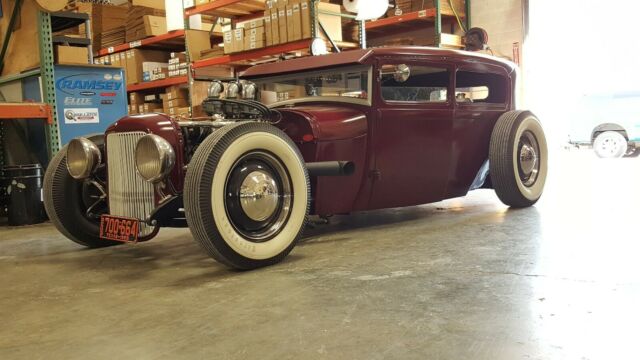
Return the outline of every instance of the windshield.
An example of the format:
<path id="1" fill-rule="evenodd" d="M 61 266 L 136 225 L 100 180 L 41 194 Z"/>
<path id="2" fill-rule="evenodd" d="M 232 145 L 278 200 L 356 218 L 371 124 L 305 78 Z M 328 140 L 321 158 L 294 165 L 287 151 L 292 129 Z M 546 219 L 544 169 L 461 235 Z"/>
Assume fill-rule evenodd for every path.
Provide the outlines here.
<path id="1" fill-rule="evenodd" d="M 370 104 L 370 67 L 358 66 L 354 67 L 335 68 L 330 70 L 309 72 L 259 79 L 255 81 L 260 91 L 260 101 L 267 105 L 283 101 L 307 98 L 320 100 L 345 101 L 361 103 L 366 105 Z"/>

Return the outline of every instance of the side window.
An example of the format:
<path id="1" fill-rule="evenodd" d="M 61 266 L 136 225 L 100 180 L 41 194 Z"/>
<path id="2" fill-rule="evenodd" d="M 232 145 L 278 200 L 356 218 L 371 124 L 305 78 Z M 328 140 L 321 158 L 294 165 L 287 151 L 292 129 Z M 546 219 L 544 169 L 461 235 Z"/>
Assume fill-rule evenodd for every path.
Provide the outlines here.
<path id="1" fill-rule="evenodd" d="M 497 74 L 466 71 L 458 71 L 456 74 L 456 88 L 455 92 L 456 102 L 461 103 L 478 103 L 501 104 L 506 103 L 507 97 L 507 82 L 505 77 Z"/>
<path id="2" fill-rule="evenodd" d="M 388 64 L 381 67 L 381 94 L 383 99 L 388 102 L 394 102 L 441 103 L 447 101 L 447 90 L 449 86 L 450 77 L 450 73 L 447 68 L 401 64 L 397 65 Z"/>

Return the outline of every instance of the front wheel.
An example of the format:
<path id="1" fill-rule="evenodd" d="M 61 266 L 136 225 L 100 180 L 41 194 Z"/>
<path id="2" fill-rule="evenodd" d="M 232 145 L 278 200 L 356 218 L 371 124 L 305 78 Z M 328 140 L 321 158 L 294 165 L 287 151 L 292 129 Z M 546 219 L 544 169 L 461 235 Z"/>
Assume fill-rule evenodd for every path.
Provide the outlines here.
<path id="1" fill-rule="evenodd" d="M 99 238 L 100 215 L 106 213 L 107 209 L 106 197 L 104 184 L 106 177 L 104 169 L 99 169 L 98 173 L 84 180 L 76 180 L 69 173 L 67 169 L 67 159 L 66 154 L 67 146 L 64 146 L 53 158 L 50 162 L 44 177 L 44 184 L 43 193 L 45 209 L 53 225 L 64 235 L 71 240 L 81 245 L 91 248 L 96 248 L 121 244 L 120 242 L 106 240 Z M 102 150 L 104 146 L 104 135 L 95 135 L 88 138 Z"/>
<path id="2" fill-rule="evenodd" d="M 498 120 L 491 135 L 489 156 L 491 180 L 496 193 L 502 202 L 512 207 L 527 207 L 536 203 L 541 195 L 546 181 L 548 153 L 545 136 L 539 120 L 530 111 L 511 111 L 502 115 Z"/>
<path id="3" fill-rule="evenodd" d="M 215 132 L 202 142 L 194 154 L 188 168 L 185 180 L 184 199 L 186 218 L 193 236 L 211 257 L 228 266 L 239 269 L 251 269 L 278 263 L 294 248 L 304 229 L 310 206 L 309 177 L 300 153 L 293 142 L 280 130 L 269 124 L 250 122 L 245 122 L 227 126 Z"/>

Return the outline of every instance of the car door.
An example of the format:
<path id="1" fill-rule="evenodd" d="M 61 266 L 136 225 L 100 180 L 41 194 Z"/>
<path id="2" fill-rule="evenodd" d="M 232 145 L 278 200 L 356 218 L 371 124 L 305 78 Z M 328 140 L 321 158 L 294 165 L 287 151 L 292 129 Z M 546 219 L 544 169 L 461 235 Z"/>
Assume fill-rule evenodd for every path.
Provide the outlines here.
<path id="1" fill-rule="evenodd" d="M 452 165 L 446 197 L 451 198 L 465 195 L 468 191 L 480 169 L 488 159 L 489 145 L 492 132 L 495 124 L 500 116 L 511 108 L 511 97 L 512 91 L 510 79 L 504 68 L 482 63 L 465 63 L 464 65 L 457 67 L 455 77 L 455 110 L 453 124 L 451 156 Z"/>
<path id="2" fill-rule="evenodd" d="M 375 90 L 374 95 L 377 109 L 372 132 L 374 165 L 372 173 L 374 180 L 369 209 L 416 205 L 441 200 L 445 192 L 450 163 L 453 106 L 452 83 L 452 66 L 416 59 L 410 60 L 387 59 L 378 60 L 374 86 Z M 408 79 L 404 82 L 389 74 L 399 65 L 407 65 L 410 71 Z"/>

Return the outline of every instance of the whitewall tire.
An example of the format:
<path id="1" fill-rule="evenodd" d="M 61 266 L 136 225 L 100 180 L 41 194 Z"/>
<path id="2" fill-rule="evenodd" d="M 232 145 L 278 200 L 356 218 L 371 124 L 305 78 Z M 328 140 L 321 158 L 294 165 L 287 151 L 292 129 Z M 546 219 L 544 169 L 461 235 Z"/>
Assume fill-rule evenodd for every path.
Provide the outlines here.
<path id="1" fill-rule="evenodd" d="M 228 266 L 239 269 L 251 269 L 278 263 L 293 249 L 305 228 L 310 204 L 309 177 L 301 155 L 295 145 L 286 134 L 272 125 L 254 122 L 245 122 L 224 127 L 211 134 L 197 149 L 189 165 L 185 179 L 184 202 L 187 221 L 194 237 L 212 257 Z"/>
<path id="2" fill-rule="evenodd" d="M 491 181 L 496 193 L 502 202 L 512 207 L 526 207 L 535 204 L 542 194 L 546 180 L 548 167 L 548 150 L 543 129 L 537 118 L 530 111 L 511 111 L 502 115 L 498 120 L 493 130 L 490 142 L 489 160 Z"/>

